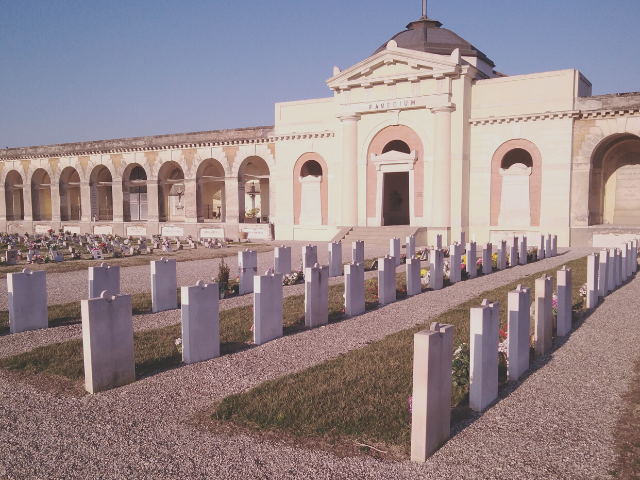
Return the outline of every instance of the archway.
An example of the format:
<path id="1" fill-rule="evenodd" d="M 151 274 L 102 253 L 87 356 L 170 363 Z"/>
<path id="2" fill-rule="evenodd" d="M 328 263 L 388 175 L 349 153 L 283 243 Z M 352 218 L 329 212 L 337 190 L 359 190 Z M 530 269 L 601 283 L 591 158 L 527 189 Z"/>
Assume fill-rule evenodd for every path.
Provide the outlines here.
<path id="1" fill-rule="evenodd" d="M 541 165 L 541 155 L 537 147 L 532 142 L 521 139 L 507 141 L 498 148 L 493 156 L 491 166 L 490 216 L 491 226 L 522 228 L 540 225 L 541 183 L 542 178 Z"/>
<path id="2" fill-rule="evenodd" d="M 22 177 L 17 171 L 13 170 L 7 174 L 5 182 L 5 193 L 6 215 L 8 221 L 20 220 L 24 220 L 24 209 L 23 190 Z"/>
<path id="3" fill-rule="evenodd" d="M 79 174 L 75 168 L 71 167 L 66 167 L 61 173 L 59 183 L 60 205 L 60 213 L 62 221 L 78 221 L 81 217 L 81 201 L 80 178 Z"/>
<path id="4" fill-rule="evenodd" d="M 112 221 L 113 219 L 112 175 L 108 168 L 102 165 L 98 165 L 93 169 L 90 178 L 91 216 L 93 220 L 104 221 Z"/>
<path id="5" fill-rule="evenodd" d="M 123 213 L 125 222 L 134 221 L 146 221 L 148 218 L 147 180 L 146 172 L 142 166 L 138 164 L 129 164 L 123 174 Z"/>
<path id="6" fill-rule="evenodd" d="M 43 168 L 37 168 L 33 174 L 31 180 L 32 210 L 34 221 L 51 220 L 52 218 L 51 191 L 51 182 L 49 174 Z"/>
<path id="7" fill-rule="evenodd" d="M 630 134 L 617 134 L 604 139 L 594 151 L 592 158 L 590 187 L 589 210 L 590 224 L 640 225 L 640 138 Z"/>
<path id="8" fill-rule="evenodd" d="M 224 179 L 225 175 L 224 169 L 220 162 L 214 159 L 207 159 L 200 164 L 196 174 L 197 189 L 196 194 L 197 210 L 198 222 L 211 222 L 220 221 L 224 222 L 226 218 L 225 185 Z"/>
<path id="9" fill-rule="evenodd" d="M 326 161 L 320 155 L 313 153 L 305 153 L 299 158 L 294 166 L 293 176 L 294 210 L 294 224 L 307 225 L 328 225 L 328 173 Z"/>
<path id="10" fill-rule="evenodd" d="M 369 145 L 367 159 L 367 201 L 366 208 L 368 225 L 406 225 L 417 224 L 416 218 L 424 217 L 424 149 L 419 136 L 413 129 L 403 125 L 387 126 L 376 134 Z"/>
<path id="11" fill-rule="evenodd" d="M 240 222 L 247 221 L 246 213 L 253 211 L 258 219 L 267 221 L 270 214 L 270 170 L 265 160 L 260 157 L 252 156 L 245 159 L 240 166 L 238 170 L 238 186 L 239 190 L 238 194 Z"/>
<path id="12" fill-rule="evenodd" d="M 185 193 L 184 174 L 182 169 L 178 163 L 171 161 L 163 164 L 158 173 L 159 217 L 160 222 L 169 222 L 184 221 L 185 217 Z"/>

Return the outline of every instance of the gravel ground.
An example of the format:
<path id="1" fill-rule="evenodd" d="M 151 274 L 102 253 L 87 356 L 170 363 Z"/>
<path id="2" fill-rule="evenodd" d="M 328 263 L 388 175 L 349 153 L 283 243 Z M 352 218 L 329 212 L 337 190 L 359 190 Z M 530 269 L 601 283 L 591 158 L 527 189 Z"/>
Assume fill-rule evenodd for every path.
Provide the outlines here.
<path id="1" fill-rule="evenodd" d="M 49 305 L 61 304 L 86 299 L 88 294 L 88 272 L 76 271 L 74 272 L 47 274 L 47 299 Z M 204 259 L 196 261 L 177 262 L 177 276 L 178 286 L 194 285 L 199 279 L 208 282 L 217 275 L 220 259 Z M 121 293 L 132 294 L 144 292 L 150 292 L 150 266 L 134 266 L 121 268 Z M 302 246 L 310 243 L 295 241 L 283 241 L 279 242 L 262 242 L 273 244 L 274 248 L 283 245 L 292 247 L 292 268 L 296 268 L 302 264 Z M 273 252 L 258 253 L 258 273 L 262 274 L 274 265 Z M 365 258 L 375 258 L 383 256 L 389 253 L 389 249 L 365 246 Z M 328 253 L 327 242 L 312 243 L 318 246 L 318 261 L 323 265 L 328 265 Z M 225 262 L 229 265 L 233 276 L 237 275 L 238 262 L 236 254 L 225 258 Z M 5 287 L 0 290 L 0 310 L 8 310 L 7 290 L 5 281 Z M 343 262 L 351 261 L 351 245 L 344 243 L 343 248 Z M 251 243 L 246 246 L 251 249 Z M 166 256 L 171 259 L 171 254 Z"/>
<path id="2" fill-rule="evenodd" d="M 539 362 L 540 366 L 500 401 L 460 431 L 425 464 L 376 460 L 366 456 L 340 458 L 325 452 L 298 448 L 271 441 L 257 441 L 245 435 L 222 435 L 199 431 L 185 421 L 228 394 L 244 391 L 266 380 L 300 370 L 424 321 L 478 294 L 586 254 L 585 250 L 573 250 L 561 256 L 463 282 L 436 292 L 428 292 L 339 323 L 278 339 L 261 346 L 212 360 L 167 371 L 118 389 L 77 399 L 47 394 L 0 374 L 0 443 L 5 448 L 0 460 L 0 476 L 11 478 L 179 478 L 606 478 L 607 467 L 615 460 L 611 436 L 620 402 L 632 374 L 629 362 L 636 358 L 640 331 L 636 326 L 640 317 L 640 283 L 636 279 L 612 294 L 569 338 L 561 348 Z"/>

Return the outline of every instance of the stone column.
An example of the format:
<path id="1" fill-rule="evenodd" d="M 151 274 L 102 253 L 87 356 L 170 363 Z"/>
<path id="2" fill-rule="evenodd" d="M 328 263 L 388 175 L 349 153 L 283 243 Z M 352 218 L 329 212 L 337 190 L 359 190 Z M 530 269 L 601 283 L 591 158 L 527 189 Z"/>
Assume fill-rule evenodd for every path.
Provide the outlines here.
<path id="1" fill-rule="evenodd" d="M 195 178 L 190 179 L 184 179 L 185 191 L 185 223 L 197 223 L 197 186 Z"/>
<path id="2" fill-rule="evenodd" d="M 55 185 L 53 180 L 50 180 L 52 184 L 50 188 L 51 200 L 52 222 L 61 222 L 60 201 L 60 195 L 59 186 Z"/>
<path id="3" fill-rule="evenodd" d="M 112 185 L 112 196 L 113 218 L 113 222 L 124 222 L 124 204 L 123 185 L 121 179 L 116 179 Z"/>
<path id="4" fill-rule="evenodd" d="M 358 140 L 357 123 L 361 115 L 353 115 L 340 117 L 343 127 L 342 150 L 342 213 L 341 226 L 358 226 L 358 187 L 357 164 L 357 156 Z"/>
<path id="5" fill-rule="evenodd" d="M 238 179 L 235 177 L 225 177 L 225 219 L 226 223 L 239 223 L 239 206 Z"/>
<path id="6" fill-rule="evenodd" d="M 92 205 L 91 200 L 91 187 L 89 183 L 81 183 L 80 187 L 81 195 L 81 221 L 86 222 L 90 222 L 91 220 Z"/>
<path id="7" fill-rule="evenodd" d="M 147 184 L 147 196 L 148 214 L 147 218 L 149 222 L 159 222 L 159 186 L 157 181 L 148 181 Z"/>
<path id="8" fill-rule="evenodd" d="M 455 110 L 455 106 L 447 106 L 435 108 L 431 110 L 435 117 L 434 148 L 433 176 L 432 181 L 432 205 L 431 226 L 447 232 L 451 225 L 451 113 Z M 449 243 L 447 238 L 444 243 Z"/>
<path id="9" fill-rule="evenodd" d="M 7 221 L 7 214 L 6 197 L 6 193 L 4 185 L 0 185 L 0 222 L 4 222 L 3 223 Z M 6 225 L 2 228 L 6 230 Z"/>
<path id="10" fill-rule="evenodd" d="M 23 192 L 24 220 L 29 222 L 33 221 L 32 194 L 30 182 L 24 181 Z"/>

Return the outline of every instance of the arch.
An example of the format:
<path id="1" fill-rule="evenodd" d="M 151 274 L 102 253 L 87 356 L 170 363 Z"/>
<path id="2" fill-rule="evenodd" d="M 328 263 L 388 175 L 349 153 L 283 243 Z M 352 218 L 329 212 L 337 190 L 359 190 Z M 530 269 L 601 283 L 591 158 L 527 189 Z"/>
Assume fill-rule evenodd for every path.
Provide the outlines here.
<path id="1" fill-rule="evenodd" d="M 112 179 L 118 176 L 112 161 L 110 157 L 106 156 L 102 156 L 108 158 L 92 157 L 87 165 L 84 169 L 84 175 L 85 173 L 84 181 L 90 183 L 95 171 L 97 167 L 103 167 L 107 169 L 110 173 Z"/>
<path id="2" fill-rule="evenodd" d="M 250 156 L 245 158 L 238 167 L 238 197 L 240 222 L 245 222 L 246 218 L 244 214 L 246 211 L 255 208 L 260 208 L 258 218 L 270 217 L 271 211 L 270 170 L 269 165 L 265 159 L 259 156 Z"/>
<path id="3" fill-rule="evenodd" d="M 4 184 L 5 186 L 5 195 L 6 215 L 7 221 L 24 220 L 24 203 L 23 190 L 24 186 L 22 176 L 18 171 L 12 169 L 6 173 Z"/>
<path id="4" fill-rule="evenodd" d="M 632 134 L 614 134 L 602 139 L 593 152 L 591 160 L 589 199 L 589 224 L 640 225 L 640 163 L 640 137 Z"/>
<path id="5" fill-rule="evenodd" d="M 201 165 L 206 162 L 210 160 L 214 160 L 218 162 L 221 166 L 223 170 L 225 176 L 232 176 L 232 167 L 222 147 L 213 147 L 212 150 L 212 155 L 209 157 L 206 156 L 202 159 L 199 155 L 195 160 L 192 169 L 196 170 L 196 175 L 199 170 Z"/>
<path id="6" fill-rule="evenodd" d="M 158 195 L 159 221 L 163 222 L 170 221 L 184 221 L 185 217 L 185 195 L 184 170 L 178 162 L 174 161 L 163 162 L 158 171 Z"/>
<path id="7" fill-rule="evenodd" d="M 16 172 L 19 175 L 21 180 L 20 183 L 24 185 L 27 183 L 26 178 L 26 174 L 22 166 L 19 162 L 6 162 L 6 166 L 7 168 L 3 168 L 1 172 L 0 181 L 5 184 L 7 176 L 12 172 Z"/>
<path id="8" fill-rule="evenodd" d="M 531 173 L 529 177 L 529 192 L 530 226 L 540 226 L 542 173 L 542 158 L 539 149 L 533 142 L 523 139 L 513 139 L 507 141 L 498 147 L 492 158 L 491 165 L 490 216 L 490 226 L 498 226 L 502 199 L 503 178 L 500 171 L 503 165 L 510 167 L 516 164 L 524 162 L 524 165 L 531 165 Z"/>
<path id="9" fill-rule="evenodd" d="M 406 156 L 408 148 L 409 153 L 415 151 L 416 157 L 412 172 L 413 181 L 406 184 L 398 185 L 401 192 L 390 192 L 398 195 L 408 197 L 413 190 L 412 198 L 402 200 L 410 213 L 409 205 L 413 204 L 413 217 L 424 217 L 424 206 L 425 184 L 424 180 L 425 164 L 425 148 L 421 136 L 412 128 L 406 125 L 401 124 L 397 125 L 389 125 L 382 128 L 371 138 L 366 155 L 366 183 L 367 187 L 366 204 L 366 218 L 377 218 L 378 214 L 377 210 L 378 206 L 386 204 L 385 199 L 389 200 L 389 195 L 385 195 L 385 191 L 391 189 L 393 184 L 388 184 L 389 188 L 384 187 L 379 191 L 379 182 L 376 164 L 372 160 L 372 155 L 380 155 L 394 151 Z M 390 181 L 407 182 L 403 177 L 407 175 L 401 171 L 399 176 L 394 172 L 388 172 L 391 173 Z"/>
<path id="10" fill-rule="evenodd" d="M 143 166 L 137 163 L 131 163 L 126 166 L 122 173 L 123 205 L 123 216 L 125 222 L 136 221 L 146 221 L 148 217 L 147 181 L 148 177 L 147 172 Z"/>
<path id="11" fill-rule="evenodd" d="M 293 192 L 294 224 L 300 224 L 300 218 L 302 207 L 302 184 L 299 178 L 308 176 L 320 176 L 320 198 L 321 220 L 321 225 L 328 225 L 328 169 L 326 161 L 321 155 L 311 152 L 307 152 L 300 156 L 294 165 L 293 174 Z M 320 168 L 319 175 L 317 169 Z"/>
<path id="12" fill-rule="evenodd" d="M 47 161 L 32 161 L 29 165 L 26 175 L 26 182 L 31 184 L 33 176 L 38 170 L 42 170 L 48 174 L 50 180 L 56 178 L 49 162 Z"/>
<path id="13" fill-rule="evenodd" d="M 113 221 L 113 194 L 112 190 L 113 178 L 112 172 L 105 164 L 97 164 L 91 171 L 89 178 L 91 205 L 91 217 L 93 221 Z"/>
<path id="14" fill-rule="evenodd" d="M 269 170 L 275 169 L 276 165 L 275 159 L 271 150 L 266 144 L 252 144 L 248 145 L 241 145 L 235 157 L 231 170 L 231 176 L 238 177 L 241 165 L 244 164 L 247 159 L 251 157 L 259 157 L 268 164 Z"/>
<path id="15" fill-rule="evenodd" d="M 31 196 L 33 220 L 35 221 L 52 220 L 51 190 L 51 175 L 43 168 L 36 168 L 31 175 Z"/>
<path id="16" fill-rule="evenodd" d="M 211 221 L 225 221 L 226 217 L 225 186 L 224 178 L 226 173 L 224 165 L 219 161 L 210 157 L 199 163 L 196 173 L 196 196 L 197 214 L 198 222 Z"/>
<path id="17" fill-rule="evenodd" d="M 81 178 L 77 169 L 72 166 L 66 166 L 59 174 L 60 213 L 61 221 L 79 221 L 81 218 L 81 189 L 80 191 Z"/>

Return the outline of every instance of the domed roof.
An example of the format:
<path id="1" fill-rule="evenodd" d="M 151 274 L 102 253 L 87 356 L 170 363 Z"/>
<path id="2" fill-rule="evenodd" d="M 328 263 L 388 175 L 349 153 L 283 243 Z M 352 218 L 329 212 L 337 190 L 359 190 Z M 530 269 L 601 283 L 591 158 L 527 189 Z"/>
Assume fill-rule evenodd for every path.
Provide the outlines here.
<path id="1" fill-rule="evenodd" d="M 425 16 L 419 20 L 412 22 L 407 25 L 407 29 L 395 35 L 392 39 L 396 41 L 398 47 L 430 53 L 442 55 L 450 55 L 456 48 L 460 49 L 461 56 L 471 56 L 478 57 L 492 67 L 496 66 L 487 56 L 468 42 L 453 32 L 447 29 L 441 28 L 442 23 L 436 20 L 430 19 Z M 386 49 L 387 42 L 375 51 L 374 54 Z"/>

